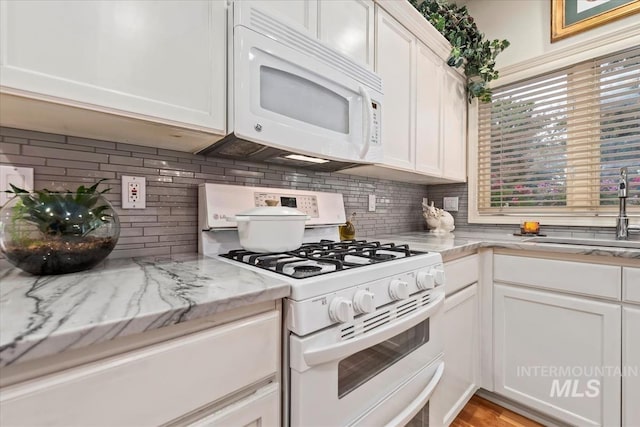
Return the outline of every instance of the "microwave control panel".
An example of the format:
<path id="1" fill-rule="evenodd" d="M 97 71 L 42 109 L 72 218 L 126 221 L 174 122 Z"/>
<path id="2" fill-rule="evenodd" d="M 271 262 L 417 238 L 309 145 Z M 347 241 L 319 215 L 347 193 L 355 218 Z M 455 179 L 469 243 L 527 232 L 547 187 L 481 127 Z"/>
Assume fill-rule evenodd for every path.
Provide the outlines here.
<path id="1" fill-rule="evenodd" d="M 318 218 L 319 216 L 317 196 L 313 195 L 290 195 L 278 193 L 254 192 L 255 207 L 267 206 L 266 200 L 274 200 L 278 201 L 280 206 L 295 208 L 303 212 L 313 218 Z"/>
<path id="2" fill-rule="evenodd" d="M 372 102 L 373 120 L 373 127 L 371 137 L 371 144 L 376 145 L 380 144 L 380 106 L 376 102 Z"/>

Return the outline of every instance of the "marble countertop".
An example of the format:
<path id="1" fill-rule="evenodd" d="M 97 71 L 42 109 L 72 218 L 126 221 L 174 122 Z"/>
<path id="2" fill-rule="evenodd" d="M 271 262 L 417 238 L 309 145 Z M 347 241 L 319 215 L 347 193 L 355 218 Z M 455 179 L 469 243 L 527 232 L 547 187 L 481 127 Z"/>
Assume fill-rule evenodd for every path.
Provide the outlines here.
<path id="1" fill-rule="evenodd" d="M 57 276 L 31 276 L 13 267 L 4 260 L 0 260 L 0 367 L 98 343 L 203 317 L 246 305 L 283 298 L 290 294 L 289 283 L 216 259 L 191 254 L 179 256 L 108 260 L 95 268 L 84 272 Z M 406 243 L 415 250 L 440 252 L 445 260 L 486 247 L 616 257 L 640 261 L 640 249 L 525 242 L 523 238 L 504 233 L 479 233 L 457 232 L 444 236 L 439 236 L 423 231 L 380 235 L 366 239 Z"/>
<path id="2" fill-rule="evenodd" d="M 638 249 L 607 246 L 596 246 L 556 243 L 548 243 L 526 242 L 530 237 L 523 237 L 505 233 L 479 232 L 454 232 L 447 235 L 436 235 L 425 231 L 390 234 L 383 234 L 367 239 L 399 244 L 406 243 L 413 249 L 418 250 L 440 252 L 444 259 L 456 257 L 463 253 L 473 252 L 480 248 L 498 248 L 586 255 L 592 255 L 636 259 L 640 262 L 640 241 Z"/>
<path id="3" fill-rule="evenodd" d="M 0 260 L 0 367 L 98 343 L 206 316 L 246 305 L 283 298 L 289 294 L 289 283 L 222 261 L 192 254 L 178 256 L 107 260 L 93 269 L 78 273 L 55 276 L 32 276 L 12 266 L 5 260 Z"/>

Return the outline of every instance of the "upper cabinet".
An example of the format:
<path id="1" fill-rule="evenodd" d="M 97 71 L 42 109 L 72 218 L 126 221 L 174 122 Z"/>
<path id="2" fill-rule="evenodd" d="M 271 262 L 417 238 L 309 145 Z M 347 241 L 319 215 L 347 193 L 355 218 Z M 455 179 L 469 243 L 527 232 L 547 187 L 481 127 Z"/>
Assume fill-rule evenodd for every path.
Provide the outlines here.
<path id="1" fill-rule="evenodd" d="M 384 99 L 382 117 L 382 139 L 385 164 L 411 170 L 415 167 L 415 122 L 414 118 L 415 100 L 414 80 L 415 64 L 415 37 L 392 17 L 379 8 L 377 14 L 376 43 L 376 70 L 383 80 L 384 89 Z"/>
<path id="2" fill-rule="evenodd" d="M 252 6 L 262 10 L 281 21 L 289 25 L 296 26 L 298 30 L 303 30 L 313 37 L 317 38 L 318 22 L 318 0 L 271 0 L 267 1 L 261 0 L 249 0 Z"/>
<path id="3" fill-rule="evenodd" d="M 2 1 L 0 13 L 3 36 L 0 40 L 1 51 L 0 80 L 3 94 L 10 100 L 14 97 L 43 99 L 54 103 L 176 126 L 216 134 L 224 134 L 226 129 L 226 73 L 227 7 L 225 1 L 163 1 L 159 2 L 137 1 L 116 2 L 110 1 L 30 1 L 26 2 Z"/>
<path id="4" fill-rule="evenodd" d="M 318 6 L 318 38 L 345 55 L 367 67 L 373 70 L 374 56 L 374 22 L 375 8 L 372 0 L 320 0 Z"/>
<path id="5" fill-rule="evenodd" d="M 385 159 L 378 165 L 359 166 L 345 171 L 353 174 L 422 183 L 466 182 L 467 106 L 464 77 L 445 63 L 451 46 L 409 3 L 379 0 L 376 5 L 375 52 L 375 70 L 383 79 L 382 137 Z"/>
<path id="6" fill-rule="evenodd" d="M 336 50 L 370 69 L 373 69 L 374 49 L 374 0 L 250 0 L 260 9 L 280 20 L 299 29 L 308 33 L 311 37 L 319 39 Z"/>
<path id="7" fill-rule="evenodd" d="M 442 174 L 443 178 L 459 181 L 466 181 L 467 131 L 467 103 L 465 81 L 445 64 L 447 69 L 444 74 L 444 78 L 441 104 L 442 110 L 440 121 L 442 128 L 442 135 L 440 141 L 440 145 L 443 152 L 443 169 Z"/>

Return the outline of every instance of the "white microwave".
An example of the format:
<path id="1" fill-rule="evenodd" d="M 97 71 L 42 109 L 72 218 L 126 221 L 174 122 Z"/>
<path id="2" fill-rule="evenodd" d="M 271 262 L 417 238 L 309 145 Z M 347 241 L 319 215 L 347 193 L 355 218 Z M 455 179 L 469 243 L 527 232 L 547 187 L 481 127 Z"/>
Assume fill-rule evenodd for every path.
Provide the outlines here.
<path id="1" fill-rule="evenodd" d="M 228 128 L 232 132 L 221 141 L 206 149 L 201 153 L 225 157 L 289 164 L 324 170 L 336 170 L 356 164 L 381 162 L 382 158 L 381 125 L 383 110 L 382 80 L 378 75 L 317 40 L 280 21 L 260 7 L 266 2 L 235 0 L 231 9 L 232 46 L 229 50 L 229 89 Z"/>

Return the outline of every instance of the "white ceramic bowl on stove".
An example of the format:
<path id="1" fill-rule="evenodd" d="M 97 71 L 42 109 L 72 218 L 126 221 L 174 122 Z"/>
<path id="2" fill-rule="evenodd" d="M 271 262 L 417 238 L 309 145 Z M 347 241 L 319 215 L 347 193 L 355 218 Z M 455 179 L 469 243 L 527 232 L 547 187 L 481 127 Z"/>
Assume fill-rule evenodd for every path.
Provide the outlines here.
<path id="1" fill-rule="evenodd" d="M 255 208 L 237 215 L 228 221 L 237 221 L 240 244 L 245 250 L 262 253 L 290 251 L 301 247 L 306 221 L 311 218 L 304 213 L 294 208 L 278 206 L 267 206 Z"/>

